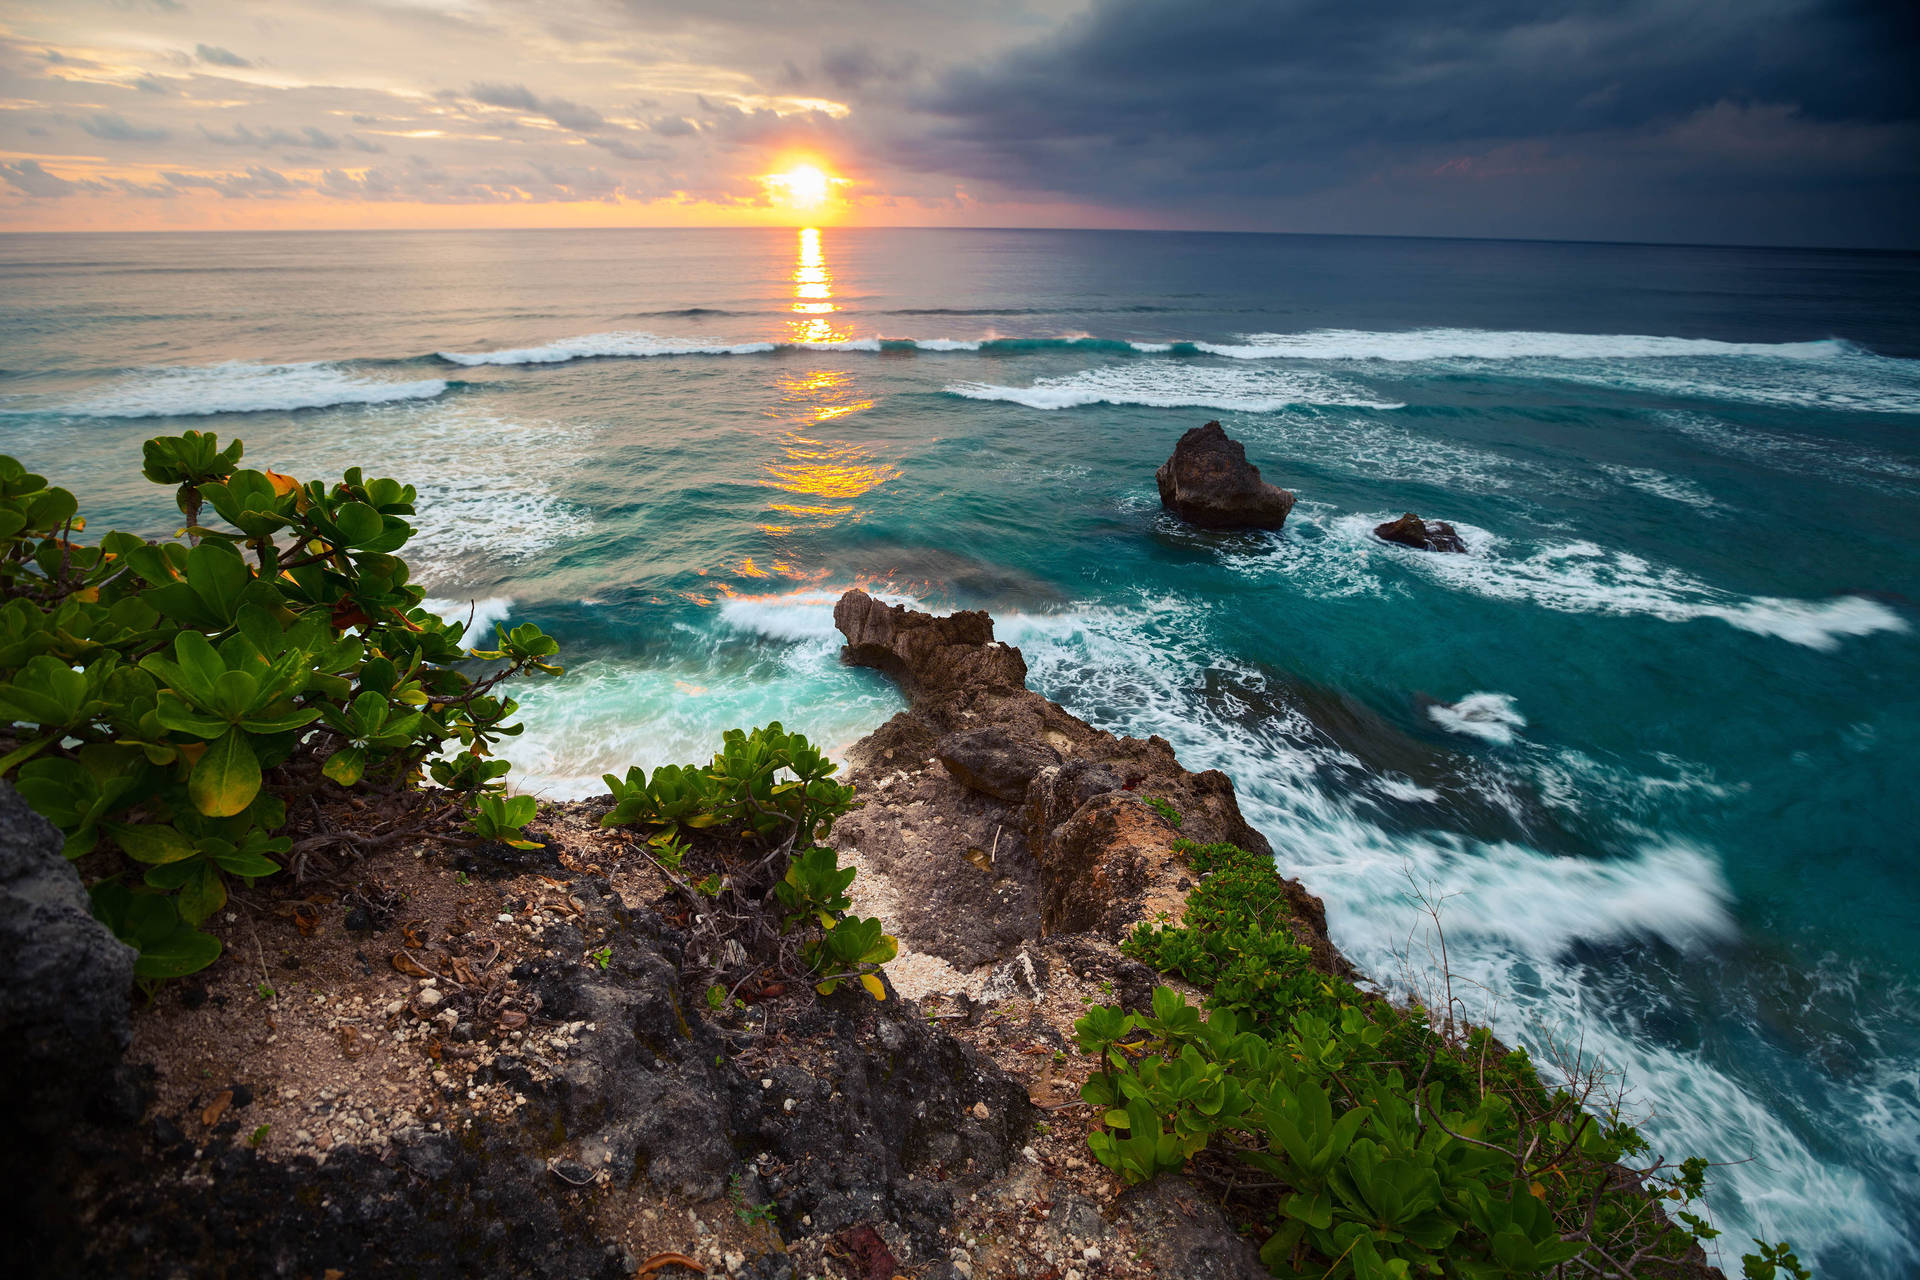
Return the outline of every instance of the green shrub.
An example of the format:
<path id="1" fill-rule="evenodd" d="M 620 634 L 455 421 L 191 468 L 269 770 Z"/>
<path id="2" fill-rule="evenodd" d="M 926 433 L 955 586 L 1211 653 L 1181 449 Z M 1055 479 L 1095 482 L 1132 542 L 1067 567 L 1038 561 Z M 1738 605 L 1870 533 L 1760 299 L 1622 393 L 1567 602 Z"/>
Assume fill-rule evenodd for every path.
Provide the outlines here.
<path id="1" fill-rule="evenodd" d="M 1590 1079 L 1580 1095 L 1544 1086 L 1524 1053 L 1499 1054 L 1482 1028 L 1455 1037 L 1429 1024 L 1422 1010 L 1396 1008 L 1314 968 L 1291 932 L 1284 888 L 1268 862 L 1231 845 L 1174 844 L 1200 876 L 1179 927 L 1140 926 L 1124 945 L 1128 954 L 1208 990 L 1207 1018 L 1169 987 L 1156 989 L 1150 1016 L 1094 1005 L 1076 1025 L 1079 1047 L 1099 1064 L 1081 1094 L 1101 1118 L 1088 1142 L 1096 1157 L 1131 1183 L 1183 1166 L 1202 1151 L 1250 1167 L 1275 1191 L 1256 1214 L 1267 1234 L 1261 1257 L 1275 1275 L 1333 1280 L 1442 1275 L 1478 1280 L 1566 1273 L 1612 1276 L 1668 1274 L 1712 1228 L 1683 1210 L 1676 1228 L 1653 1206 L 1661 1199 L 1681 1210 L 1704 1194 L 1705 1161 L 1652 1161 L 1645 1138 L 1597 1101 Z M 1752 1271 L 1792 1274 L 1782 1256 L 1750 1258 Z M 1623 1177 L 1620 1161 L 1639 1162 L 1639 1174 Z"/>
<path id="2" fill-rule="evenodd" d="M 218 958 L 221 943 L 198 927 L 226 902 L 228 879 L 271 876 L 293 852 L 286 799 L 354 788 L 384 796 L 415 789 L 428 775 L 462 801 L 498 785 L 507 764 L 487 758 L 499 738 L 519 732 L 513 702 L 492 692 L 506 678 L 534 671 L 558 674 L 555 642 L 530 624 L 501 632 L 495 649 L 468 651 L 462 629 L 427 612 L 398 552 L 413 533 L 414 488 L 352 470 L 334 484 L 239 468 L 243 444 L 192 431 L 145 442 L 145 477 L 172 487 L 186 526 L 172 539 L 155 542 L 113 531 L 91 546 L 73 540 L 85 524 L 73 495 L 0 455 L 0 725 L 0 773 L 64 834 L 66 856 L 84 862 L 97 915 L 140 952 L 135 974 L 148 980 L 191 973 Z M 474 657 L 501 665 L 479 680 L 461 668 Z M 201 523 L 207 508 L 226 528 Z"/>
<path id="3" fill-rule="evenodd" d="M 833 781 L 838 767 L 804 737 L 775 722 L 755 730 L 729 730 L 710 765 L 661 765 L 650 774 L 636 765 L 624 777 L 604 775 L 613 803 L 600 825 L 637 827 L 646 832 L 660 864 L 675 873 L 695 847 L 689 840 L 694 833 L 740 837 L 752 849 L 772 849 L 764 855 L 750 855 L 740 877 L 716 870 L 690 885 L 675 881 L 691 895 L 717 900 L 724 894 L 764 893 L 780 911 L 779 932 L 788 949 L 775 966 L 787 972 L 803 967 L 821 995 L 831 995 L 848 979 L 856 980 L 877 999 L 886 998 L 880 968 L 897 954 L 898 944 L 878 919 L 847 916 L 855 869 L 841 867 L 834 849 L 817 843 L 852 806 L 855 788 Z M 695 932 L 736 927 L 756 914 L 702 911 Z M 799 934 L 797 966 L 789 936 Z M 758 877 L 771 864 L 771 883 Z"/>
<path id="4" fill-rule="evenodd" d="M 624 780 L 613 774 L 603 775 L 615 803 L 600 825 L 651 827 L 656 842 L 678 838 L 682 827 L 698 830 L 726 826 L 756 837 L 791 836 L 795 847 L 806 848 L 829 831 L 834 820 L 851 808 L 854 788 L 833 781 L 837 766 L 800 734 L 786 732 L 778 721 L 759 729 L 727 731 L 710 765 L 662 765 L 649 774 L 639 766 L 630 767 Z"/>

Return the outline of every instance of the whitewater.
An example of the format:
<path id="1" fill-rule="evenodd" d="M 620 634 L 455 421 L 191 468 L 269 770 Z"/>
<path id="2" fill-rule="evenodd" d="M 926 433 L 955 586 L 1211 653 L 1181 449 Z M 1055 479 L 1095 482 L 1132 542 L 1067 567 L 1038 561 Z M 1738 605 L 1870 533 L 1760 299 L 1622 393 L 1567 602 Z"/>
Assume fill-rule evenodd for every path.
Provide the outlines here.
<path id="1" fill-rule="evenodd" d="M 311 479 L 360 466 L 419 488 L 418 532 L 406 555 L 434 610 L 476 630 L 534 620 L 563 640 L 567 676 L 520 689 L 526 733 L 507 748 L 520 786 L 552 798 L 597 794 L 608 771 L 707 758 L 723 729 L 778 719 L 841 753 L 902 706 L 890 682 L 839 662 L 832 602 L 852 585 L 927 609 L 984 608 L 1029 661 L 1032 686 L 1103 729 L 1166 736 L 1189 767 L 1224 769 L 1285 871 L 1326 899 L 1334 940 L 1386 991 L 1425 994 L 1438 982 L 1434 902 L 1457 990 L 1500 1035 L 1551 1064 L 1573 1051 L 1608 1068 L 1659 1151 L 1718 1160 L 1708 1204 L 1733 1271 L 1750 1235 L 1792 1239 L 1820 1276 L 1892 1280 L 1920 1269 L 1919 879 L 1913 874 L 1909 782 L 1920 762 L 1920 566 L 1909 533 L 1920 486 L 1920 259 L 1763 250 L 1038 232 L 818 231 L 0 238 L 0 448 L 78 492 L 95 530 L 176 528 L 170 496 L 138 477 L 141 439 L 191 429 L 245 439 L 248 461 Z M 1299 503 L 1279 534 L 1208 534 L 1162 513 L 1152 477 L 1180 433 L 1215 417 Z M 1436 555 L 1380 542 L 1372 527 L 1407 510 L 1455 524 L 1470 554 Z"/>

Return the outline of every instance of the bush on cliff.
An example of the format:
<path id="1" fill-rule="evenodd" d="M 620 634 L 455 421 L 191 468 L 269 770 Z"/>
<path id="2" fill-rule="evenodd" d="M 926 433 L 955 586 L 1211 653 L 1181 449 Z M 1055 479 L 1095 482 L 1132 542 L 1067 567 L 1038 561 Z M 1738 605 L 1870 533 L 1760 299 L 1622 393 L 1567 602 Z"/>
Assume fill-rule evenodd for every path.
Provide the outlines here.
<path id="1" fill-rule="evenodd" d="M 1695 1244 L 1717 1233 L 1688 1207 L 1703 1195 L 1707 1162 L 1654 1160 L 1647 1142 L 1605 1098 L 1597 1072 L 1573 1070 L 1569 1087 L 1547 1088 L 1524 1052 L 1500 1052 L 1488 1032 L 1392 1005 L 1312 968 L 1310 953 L 1293 940 L 1280 881 L 1268 861 L 1229 845 L 1175 842 L 1200 879 L 1179 926 L 1140 925 L 1124 947 L 1131 956 L 1210 991 L 1206 1019 L 1171 988 L 1158 988 L 1147 1016 L 1096 1005 L 1076 1025 L 1080 1047 L 1100 1062 L 1082 1095 L 1103 1117 L 1089 1142 L 1098 1159 L 1134 1183 L 1199 1157 L 1256 1171 L 1222 1179 L 1229 1195 L 1265 1186 L 1266 1198 L 1242 1204 L 1267 1235 L 1261 1258 L 1279 1277 L 1397 1280 L 1420 1274 L 1486 1280 L 1542 1275 L 1651 1276 L 1696 1274 Z M 1747 1266 L 1798 1267 L 1786 1245 L 1764 1246 Z M 1680 1227 L 1654 1206 L 1670 1206 Z"/>
<path id="2" fill-rule="evenodd" d="M 705 958 L 703 969 L 722 993 L 764 974 L 777 981 L 806 974 L 824 996 L 851 978 L 877 999 L 886 998 L 879 968 L 897 953 L 897 943 L 876 919 L 847 915 L 855 870 L 840 867 L 835 851 L 818 843 L 853 804 L 854 788 L 833 780 L 838 767 L 802 735 L 775 722 L 751 731 L 729 730 L 710 765 L 661 765 L 652 772 L 632 766 L 625 777 L 604 775 L 613 803 L 601 826 L 639 828 L 689 903 L 695 910 L 689 955 Z M 712 833 L 699 849 L 711 874 L 695 885 L 678 875 L 698 833 Z"/>
<path id="3" fill-rule="evenodd" d="M 241 468 L 242 444 L 191 431 L 145 442 L 144 476 L 172 488 L 186 527 L 169 540 L 111 531 L 91 546 L 74 540 L 86 525 L 73 495 L 0 455 L 0 774 L 63 832 L 67 857 L 81 861 L 97 915 L 140 953 L 135 976 L 154 980 L 204 969 L 222 948 L 200 925 L 226 903 L 229 876 L 250 882 L 331 847 L 376 845 L 451 827 L 508 771 L 490 752 L 501 737 L 517 733 L 514 702 L 494 692 L 504 680 L 531 672 L 555 673 L 556 643 L 531 624 L 501 631 L 493 649 L 464 648 L 464 627 L 428 613 L 398 552 L 413 534 L 414 487 L 349 470 L 336 484 Z M 347 817 L 296 842 L 289 822 L 352 790 L 360 801 Z M 516 839 L 531 807 L 489 800 L 474 830 Z M 496 663 L 489 675 L 468 674 L 474 660 Z M 207 509 L 226 527 L 201 523 Z"/>

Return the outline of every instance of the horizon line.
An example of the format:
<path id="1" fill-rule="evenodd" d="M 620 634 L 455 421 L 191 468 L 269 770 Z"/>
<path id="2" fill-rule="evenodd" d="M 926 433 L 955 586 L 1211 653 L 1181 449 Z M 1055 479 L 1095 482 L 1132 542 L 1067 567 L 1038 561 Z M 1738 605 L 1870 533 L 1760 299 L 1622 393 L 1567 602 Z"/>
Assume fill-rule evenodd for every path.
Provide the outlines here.
<path id="1" fill-rule="evenodd" d="M 596 233 L 601 232 L 785 232 L 811 229 L 838 231 L 1045 232 L 1087 234 L 1262 236 L 1332 239 L 1422 240 L 1473 243 L 1553 244 L 1661 248 L 1729 249 L 1920 255 L 1920 242 L 1910 247 L 1776 242 L 1771 243 L 1622 239 L 1540 236 L 1452 235 L 1428 233 L 1335 232 L 1252 229 L 1019 226 L 958 226 L 927 224 L 821 226 L 816 223 L 797 223 L 787 226 L 772 224 L 721 226 L 615 226 L 238 228 L 228 227 L 121 229 L 0 229 L 0 237 L 23 236 L 273 235 L 396 234 L 409 235 L 536 232 Z"/>

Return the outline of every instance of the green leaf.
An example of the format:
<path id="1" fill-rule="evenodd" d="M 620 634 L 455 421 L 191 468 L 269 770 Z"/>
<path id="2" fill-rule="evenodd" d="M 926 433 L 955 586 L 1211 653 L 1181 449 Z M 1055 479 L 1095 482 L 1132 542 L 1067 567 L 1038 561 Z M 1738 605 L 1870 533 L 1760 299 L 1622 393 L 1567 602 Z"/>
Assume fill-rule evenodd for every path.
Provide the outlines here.
<path id="1" fill-rule="evenodd" d="M 189 795 L 199 812 L 211 817 L 230 817 L 243 811 L 260 791 L 262 779 L 259 761 L 244 731 L 234 728 L 209 745 L 194 768 L 189 779 Z"/>
<path id="2" fill-rule="evenodd" d="M 282 869 L 280 865 L 257 853 L 243 849 L 230 853 L 215 853 L 212 859 L 221 869 L 235 875 L 252 878 L 274 875 Z"/>
<path id="3" fill-rule="evenodd" d="M 226 720 L 195 711 L 171 690 L 161 690 L 156 700 L 155 713 L 160 724 L 167 729 L 205 739 L 216 738 L 232 727 Z"/>
<path id="4" fill-rule="evenodd" d="M 195 593 L 224 626 L 233 622 L 243 601 L 245 591 L 254 581 L 252 573 L 236 549 L 226 543 L 207 541 L 192 549 L 187 558 L 187 581 Z"/>
<path id="5" fill-rule="evenodd" d="M 375 541 L 383 531 L 383 522 L 379 513 L 364 503 L 350 500 L 333 513 L 333 520 L 347 546 L 358 546 Z"/>
<path id="6" fill-rule="evenodd" d="M 139 862 L 151 865 L 161 865 L 186 860 L 200 851 L 196 842 L 173 826 L 165 824 L 101 824 L 128 856 Z"/>
<path id="7" fill-rule="evenodd" d="M 182 921 L 175 930 L 153 941 L 143 943 L 134 966 L 134 977 L 148 979 L 160 979 L 184 976 L 204 969 L 218 958 L 222 949 L 220 941 Z"/>
<path id="8" fill-rule="evenodd" d="M 196 926 L 224 906 L 227 900 L 227 892 L 219 868 L 209 862 L 203 862 L 196 868 L 196 874 L 181 887 L 177 901 L 178 909 L 183 920 Z"/>
<path id="9" fill-rule="evenodd" d="M 356 747 L 346 747 L 329 756 L 323 766 L 323 773 L 342 787 L 352 787 L 363 777 L 368 755 L 364 749 Z"/>

